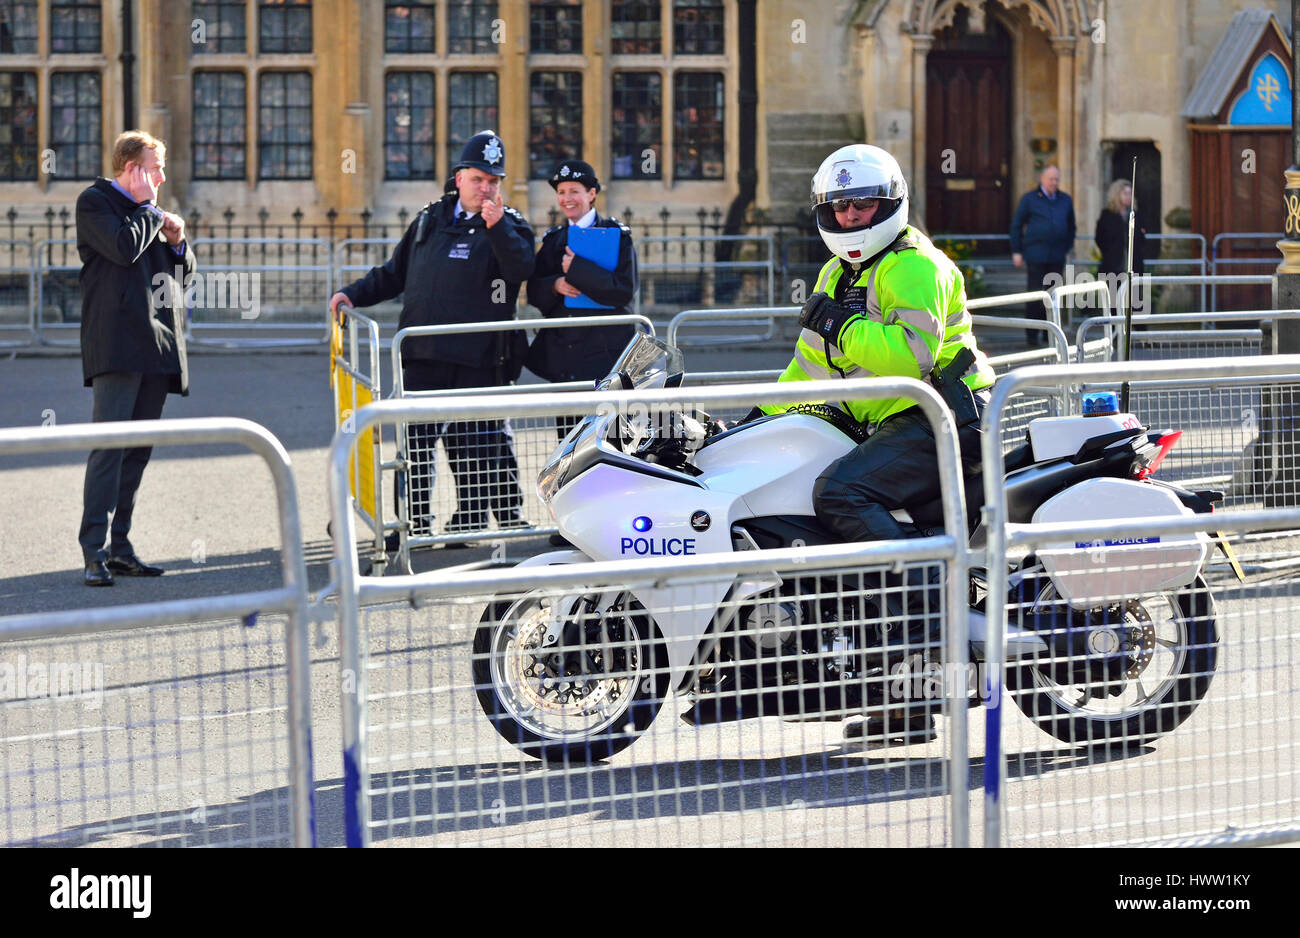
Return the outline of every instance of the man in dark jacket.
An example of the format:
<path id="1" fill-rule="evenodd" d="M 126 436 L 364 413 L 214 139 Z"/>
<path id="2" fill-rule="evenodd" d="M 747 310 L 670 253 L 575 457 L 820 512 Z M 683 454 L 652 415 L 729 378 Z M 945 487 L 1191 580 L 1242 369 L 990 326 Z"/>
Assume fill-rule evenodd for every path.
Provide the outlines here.
<path id="1" fill-rule="evenodd" d="M 185 239 L 184 220 L 155 206 L 158 189 L 164 181 L 165 145 L 145 132 L 129 131 L 116 138 L 112 156 L 114 180 L 99 178 L 78 197 L 75 214 L 82 295 L 81 345 L 84 385 L 92 388 L 94 422 L 158 419 L 168 393 L 189 393 L 184 339 L 185 317 L 184 290 L 195 270 L 195 258 Z M 87 462 L 79 539 L 85 563 L 85 585 L 112 586 L 114 576 L 159 576 L 164 570 L 140 562 L 128 538 L 137 490 L 152 448 L 93 450 Z M 110 548 L 104 551 L 112 513 Z"/>
<path id="2" fill-rule="evenodd" d="M 1054 165 L 1047 165 L 1040 175 L 1038 188 L 1021 197 L 1011 225 L 1010 238 L 1013 263 L 1016 267 L 1027 266 L 1027 291 L 1036 291 L 1063 284 L 1066 256 L 1072 251 L 1076 232 L 1076 220 L 1071 196 L 1060 190 L 1060 170 Z M 1026 318 L 1046 319 L 1046 310 L 1041 302 L 1025 304 Z M 1046 344 L 1046 332 L 1026 330 L 1026 339 L 1032 347 Z"/>
<path id="3" fill-rule="evenodd" d="M 593 168 L 584 161 L 571 159 L 560 162 L 549 181 L 567 221 L 546 231 L 527 290 L 528 301 L 547 318 L 601 315 L 627 315 L 637 288 L 637 262 L 630 229 L 615 218 L 599 216 L 592 203 L 601 188 Z M 553 382 L 602 379 L 633 336 L 635 327 L 625 325 L 586 329 L 556 328 L 539 330 L 528 351 L 527 366 L 534 374 Z M 606 270 L 594 262 L 574 254 L 567 244 L 570 226 L 620 229 L 619 251 L 614 270 Z M 577 422 L 577 417 L 557 417 L 557 431 L 562 439 Z M 585 296 L 603 309 L 566 306 L 566 299 Z"/>
<path id="4" fill-rule="evenodd" d="M 534 270 L 534 235 L 524 217 L 504 204 L 499 191 L 505 172 L 503 143 L 490 129 L 471 137 L 454 167 L 456 189 L 426 206 L 414 219 L 386 264 L 376 267 L 332 297 L 329 305 L 335 314 L 340 304 L 362 308 L 402 295 L 403 304 L 398 328 L 438 324 L 500 321 L 514 318 L 519 289 Z M 489 420 L 453 424 L 445 429 L 444 443 L 456 482 L 458 507 L 445 529 L 446 533 L 470 533 L 487 528 L 489 508 L 502 528 L 524 526 L 517 467 L 508 422 Z M 403 388 L 413 390 L 485 387 L 506 384 L 517 378 L 526 351 L 525 338 L 517 331 L 415 337 L 402 342 Z M 430 495 L 435 444 L 441 428 L 435 425 L 413 425 L 408 429 L 409 491 L 413 535 L 431 531 Z"/>

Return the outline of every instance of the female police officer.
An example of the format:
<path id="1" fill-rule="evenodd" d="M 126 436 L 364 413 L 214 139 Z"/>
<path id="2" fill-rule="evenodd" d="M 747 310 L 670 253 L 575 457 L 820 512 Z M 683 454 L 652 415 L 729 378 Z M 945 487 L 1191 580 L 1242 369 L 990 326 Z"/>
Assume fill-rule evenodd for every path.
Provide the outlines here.
<path id="1" fill-rule="evenodd" d="M 557 165 L 549 181 L 556 192 L 558 205 L 567 221 L 545 232 L 527 288 L 528 301 L 547 317 L 627 314 L 637 287 L 637 263 L 630 230 L 615 218 L 599 216 L 593 203 L 601 187 L 592 167 L 584 161 L 569 158 Z M 634 326 L 624 325 L 590 329 L 560 328 L 540 329 L 529 350 L 526 366 L 538 376 L 552 381 L 596 380 L 605 376 L 634 333 Z M 614 270 L 606 270 L 590 260 L 576 255 L 568 246 L 569 227 L 620 228 L 619 254 Z M 607 309 L 572 308 L 565 306 L 565 298 L 583 295 Z M 579 419 L 575 417 L 557 418 L 557 432 L 562 440 Z"/>

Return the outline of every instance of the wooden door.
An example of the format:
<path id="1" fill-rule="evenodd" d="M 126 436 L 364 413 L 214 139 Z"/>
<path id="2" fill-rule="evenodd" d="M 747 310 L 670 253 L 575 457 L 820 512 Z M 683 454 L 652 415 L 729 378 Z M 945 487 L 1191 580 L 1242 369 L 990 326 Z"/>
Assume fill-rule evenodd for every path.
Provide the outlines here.
<path id="1" fill-rule="evenodd" d="M 953 51 L 934 51 L 927 57 L 926 172 L 926 225 L 932 234 L 1005 234 L 1010 226 L 1012 194 L 1008 190 L 1010 175 L 1010 87 L 1008 58 Z M 993 245 L 998 253 L 1005 253 L 1006 244 Z"/>

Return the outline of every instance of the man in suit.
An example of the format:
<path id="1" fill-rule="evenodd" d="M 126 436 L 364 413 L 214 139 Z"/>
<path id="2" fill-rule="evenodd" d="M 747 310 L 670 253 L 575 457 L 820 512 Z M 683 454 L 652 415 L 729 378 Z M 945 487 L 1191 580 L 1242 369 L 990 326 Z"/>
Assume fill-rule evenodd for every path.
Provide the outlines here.
<path id="1" fill-rule="evenodd" d="M 113 179 L 99 178 L 78 197 L 75 214 L 82 295 L 81 346 L 84 385 L 93 389 L 93 422 L 159 419 L 167 393 L 189 393 L 184 336 L 185 316 L 184 287 L 195 272 L 195 258 L 185 239 L 183 219 L 156 206 L 158 189 L 165 180 L 165 144 L 141 130 L 123 132 L 115 142 L 112 155 Z M 85 564 L 84 583 L 89 586 L 111 586 L 117 576 L 160 576 L 164 571 L 139 560 L 129 539 L 136 494 L 152 447 L 94 450 L 87 461 L 79 538 Z M 111 534 L 107 554 L 104 540 Z"/>
<path id="2" fill-rule="evenodd" d="M 1027 291 L 1033 291 L 1063 285 L 1066 256 L 1072 251 L 1076 230 L 1076 220 L 1071 196 L 1060 190 L 1060 169 L 1050 163 L 1040 174 L 1038 188 L 1025 194 L 1020 200 L 1011 225 L 1010 238 L 1013 262 L 1016 267 L 1027 267 Z M 1046 310 L 1041 302 L 1025 304 L 1026 318 L 1046 319 Z M 1026 337 L 1030 347 L 1048 344 L 1045 332 L 1026 330 Z"/>

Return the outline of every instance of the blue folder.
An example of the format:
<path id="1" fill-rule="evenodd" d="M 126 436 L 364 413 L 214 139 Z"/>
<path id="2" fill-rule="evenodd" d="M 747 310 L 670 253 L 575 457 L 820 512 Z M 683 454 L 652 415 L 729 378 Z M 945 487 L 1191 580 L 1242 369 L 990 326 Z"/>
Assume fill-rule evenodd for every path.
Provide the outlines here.
<path id="1" fill-rule="evenodd" d="M 617 227 L 592 227 L 582 228 L 571 224 L 567 230 L 568 246 L 578 256 L 591 261 L 603 269 L 611 271 L 616 269 L 618 260 L 621 236 L 621 229 Z M 601 309 L 611 309 L 615 307 L 597 303 L 584 294 L 577 297 L 565 297 L 564 305 L 568 308 Z"/>

